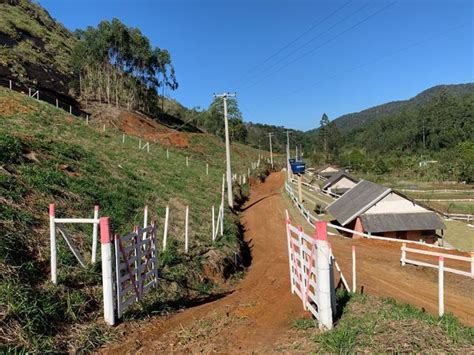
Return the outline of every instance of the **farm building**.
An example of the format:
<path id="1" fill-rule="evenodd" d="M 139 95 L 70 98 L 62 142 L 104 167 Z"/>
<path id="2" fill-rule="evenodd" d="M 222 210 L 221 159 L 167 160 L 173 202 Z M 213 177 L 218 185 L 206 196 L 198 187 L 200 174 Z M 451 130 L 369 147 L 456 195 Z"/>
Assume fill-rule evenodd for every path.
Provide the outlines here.
<path id="1" fill-rule="evenodd" d="M 334 216 L 339 224 L 355 231 L 393 238 L 419 241 L 420 240 L 430 243 L 435 243 L 439 237 L 435 230 L 445 230 L 445 225 L 437 214 L 405 196 L 386 187 L 364 180 L 362 180 L 342 196 L 327 207 L 327 211 Z"/>
<path id="2" fill-rule="evenodd" d="M 338 172 L 333 174 L 325 183 L 322 187 L 322 190 L 338 195 L 342 195 L 358 183 L 360 181 L 356 178 L 351 176 L 345 171 L 342 170 Z"/>
<path id="3" fill-rule="evenodd" d="M 326 179 L 329 179 L 333 174 L 338 172 L 340 170 L 330 165 L 326 165 L 316 170 L 316 175 L 317 175 Z"/>

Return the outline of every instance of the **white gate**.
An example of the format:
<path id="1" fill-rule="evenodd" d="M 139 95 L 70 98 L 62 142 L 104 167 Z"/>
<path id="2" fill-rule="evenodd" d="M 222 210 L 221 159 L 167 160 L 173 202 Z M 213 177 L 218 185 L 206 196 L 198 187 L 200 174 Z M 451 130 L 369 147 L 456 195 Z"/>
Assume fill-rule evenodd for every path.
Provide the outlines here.
<path id="1" fill-rule="evenodd" d="M 335 288 L 332 268 L 333 262 L 333 257 L 328 244 L 327 237 L 326 222 L 317 222 L 315 236 L 311 237 L 304 233 L 301 227 L 295 228 L 287 218 L 287 235 L 291 289 L 292 293 L 296 294 L 301 299 L 304 309 L 310 311 L 320 324 L 320 328 L 332 329 L 333 318 L 333 314 L 336 310 Z"/>
<path id="2" fill-rule="evenodd" d="M 137 301 L 140 301 L 145 293 L 152 287 L 158 285 L 158 267 L 156 235 L 156 226 L 154 222 L 152 224 L 143 228 L 136 227 L 134 231 L 124 236 L 114 235 L 115 253 L 116 285 L 117 314 L 120 319 L 127 307 Z"/>

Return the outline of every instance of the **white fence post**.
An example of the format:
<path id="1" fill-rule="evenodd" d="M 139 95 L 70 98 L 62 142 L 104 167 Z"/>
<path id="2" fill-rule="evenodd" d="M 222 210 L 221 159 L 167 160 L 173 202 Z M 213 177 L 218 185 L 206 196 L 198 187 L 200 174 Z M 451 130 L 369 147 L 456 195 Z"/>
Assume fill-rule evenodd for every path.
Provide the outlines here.
<path id="1" fill-rule="evenodd" d="M 331 290 L 330 271 L 331 271 L 330 262 L 331 257 L 327 237 L 327 222 L 323 221 L 318 221 L 316 224 L 316 246 L 317 256 L 316 260 L 317 264 L 316 274 L 316 281 L 319 302 L 318 306 L 318 310 L 320 321 L 320 327 L 329 330 L 333 327 L 331 295 L 334 290 Z"/>
<path id="2" fill-rule="evenodd" d="M 96 261 L 97 248 L 98 238 L 98 227 L 99 227 L 98 223 L 94 223 L 93 226 L 93 237 L 92 252 L 91 261 L 93 265 Z M 96 221 L 99 217 L 99 206 L 97 205 L 95 206 L 94 207 L 94 218 Z"/>
<path id="3" fill-rule="evenodd" d="M 220 229 L 220 235 L 223 236 L 224 226 L 224 205 L 222 202 L 221 207 L 221 212 Z"/>
<path id="4" fill-rule="evenodd" d="M 212 213 L 211 219 L 212 217 L 212 239 L 214 242 L 216 234 L 215 231 L 215 209 L 213 204 L 212 209 L 212 211 L 211 215 Z"/>
<path id="5" fill-rule="evenodd" d="M 190 157 L 186 156 L 186 167 L 189 167 L 189 158 Z"/>
<path id="6" fill-rule="evenodd" d="M 125 134 L 122 134 L 122 143 L 125 143 Z"/>
<path id="7" fill-rule="evenodd" d="M 471 252 L 471 272 L 473 278 L 474 276 L 474 252 Z"/>
<path id="8" fill-rule="evenodd" d="M 401 260 L 400 261 L 402 266 L 405 266 L 406 264 L 405 259 L 406 261 L 406 243 L 403 243 L 402 246 L 401 250 L 402 250 L 401 256 Z"/>
<path id="9" fill-rule="evenodd" d="M 100 220 L 101 244 L 102 275 L 103 294 L 104 314 L 104 319 L 107 324 L 114 325 L 115 321 L 114 312 L 113 283 L 112 260 L 113 262 L 112 251 L 112 247 L 110 237 L 110 222 L 109 217 L 102 217 Z"/>
<path id="10" fill-rule="evenodd" d="M 444 314 L 444 258 L 443 256 L 439 256 L 438 261 L 439 259 L 438 274 L 438 288 L 439 308 L 439 317 L 442 317 Z"/>
<path id="11" fill-rule="evenodd" d="M 12 80 L 9 80 L 9 89 L 12 90 Z"/>
<path id="12" fill-rule="evenodd" d="M 29 90 L 29 94 L 28 94 L 31 98 L 31 88 L 27 89 Z"/>
<path id="13" fill-rule="evenodd" d="M 290 226 L 291 222 L 289 217 L 288 210 L 286 210 L 286 229 L 287 235 L 288 253 L 290 282 L 291 290 L 292 294 L 296 293 L 295 292 L 294 280 L 293 275 L 293 263 L 292 258 L 291 243 L 291 239 L 289 239 L 293 237 L 291 235 Z"/>
<path id="14" fill-rule="evenodd" d="M 354 294 L 356 291 L 356 248 L 353 244 L 352 249 L 352 290 Z"/>
<path id="15" fill-rule="evenodd" d="M 145 205 L 144 208 L 144 215 L 143 228 L 146 228 L 148 224 L 148 205 Z M 142 239 L 145 240 L 147 236 L 147 235 L 146 231 L 142 236 Z"/>
<path id="16" fill-rule="evenodd" d="M 209 175 L 209 165 L 210 164 L 206 163 L 206 175 Z"/>
<path id="17" fill-rule="evenodd" d="M 189 247 L 189 235 L 188 231 L 189 215 L 189 206 L 186 206 L 185 217 L 185 253 L 188 253 Z"/>
<path id="18" fill-rule="evenodd" d="M 166 154 L 168 160 L 169 158 L 169 149 L 167 149 Z"/>
<path id="19" fill-rule="evenodd" d="M 167 240 L 168 229 L 169 217 L 169 206 L 166 206 L 165 219 L 164 231 L 163 236 L 163 251 L 166 250 Z"/>
<path id="20" fill-rule="evenodd" d="M 72 107 L 70 104 L 69 113 L 70 114 L 72 114 Z"/>
<path id="21" fill-rule="evenodd" d="M 53 284 L 57 285 L 57 260 L 56 239 L 55 216 L 55 204 L 53 203 L 49 205 L 50 230 L 50 242 L 51 264 L 51 280 Z"/>
<path id="22" fill-rule="evenodd" d="M 57 109 L 59 105 L 58 104 L 58 99 L 54 100 L 56 101 L 56 107 Z"/>

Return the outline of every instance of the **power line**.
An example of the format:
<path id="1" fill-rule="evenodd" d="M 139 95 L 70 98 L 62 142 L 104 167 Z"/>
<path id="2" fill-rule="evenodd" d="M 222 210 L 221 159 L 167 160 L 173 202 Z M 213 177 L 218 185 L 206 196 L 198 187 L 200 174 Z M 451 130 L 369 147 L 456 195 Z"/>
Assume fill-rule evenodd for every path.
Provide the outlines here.
<path id="1" fill-rule="evenodd" d="M 379 57 L 376 57 L 369 61 L 364 63 L 345 70 L 332 75 L 328 76 L 324 79 L 319 80 L 307 86 L 294 90 L 282 95 L 267 100 L 267 102 L 277 101 L 284 97 L 295 94 L 313 87 L 322 82 L 329 79 L 332 79 L 346 73 L 354 71 L 362 68 L 374 63 L 376 63 L 413 47 L 415 47 L 438 38 L 446 34 L 465 27 L 469 24 L 463 24 L 452 27 L 447 30 L 433 35 L 423 40 L 416 42 L 410 44 L 410 45 L 399 48 L 396 50 Z"/>
<path id="2" fill-rule="evenodd" d="M 251 84 L 243 88 L 243 90 L 251 88 L 265 80 L 289 65 L 294 63 L 298 61 L 333 41 L 353 29 L 359 26 L 379 14 L 383 11 L 392 6 L 397 2 L 395 0 L 389 4 L 385 6 L 368 16 L 367 16 L 360 21 L 339 33 L 335 36 L 329 39 L 320 45 L 307 52 L 300 56 L 286 63 L 280 67 L 275 71 L 262 78 Z"/>
<path id="3" fill-rule="evenodd" d="M 262 71 L 258 74 L 260 75 L 264 74 L 276 66 L 292 56 L 292 55 L 316 40 L 322 36 L 328 33 L 333 29 L 350 18 L 356 14 L 361 11 L 369 5 L 369 2 L 360 7 L 355 11 L 346 16 L 342 19 L 338 21 L 334 24 L 324 31 L 311 38 L 295 49 L 292 50 L 284 56 L 280 58 Z M 238 88 L 243 86 L 242 83 Z M 248 84 L 245 81 L 244 84 Z M 252 78 L 249 80 L 253 80 Z"/>
<path id="4" fill-rule="evenodd" d="M 337 8 L 332 12 L 321 20 L 316 23 L 312 25 L 306 30 L 285 45 L 269 56 L 261 62 L 253 67 L 242 75 L 242 77 L 238 80 L 232 86 L 239 84 L 246 76 L 254 71 L 266 63 L 291 46 L 307 34 L 315 29 L 339 12 L 352 2 L 354 0 L 349 0 L 341 6 Z"/>

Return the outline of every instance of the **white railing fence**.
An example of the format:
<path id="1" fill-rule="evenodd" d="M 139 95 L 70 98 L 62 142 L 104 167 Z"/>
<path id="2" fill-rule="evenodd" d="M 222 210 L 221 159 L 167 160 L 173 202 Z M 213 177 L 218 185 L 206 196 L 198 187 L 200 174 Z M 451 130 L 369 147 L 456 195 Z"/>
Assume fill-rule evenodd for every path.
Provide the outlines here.
<path id="1" fill-rule="evenodd" d="M 53 284 L 57 284 L 57 244 L 56 231 L 59 231 L 63 238 L 81 266 L 85 268 L 87 264 L 79 249 L 74 244 L 65 227 L 64 224 L 93 224 L 92 238 L 91 259 L 91 263 L 96 263 L 96 258 L 98 237 L 99 219 L 99 206 L 94 206 L 93 218 L 57 218 L 55 214 L 56 213 L 55 204 L 53 203 L 49 205 L 50 235 L 50 247 L 51 279 Z"/>
<path id="2" fill-rule="evenodd" d="M 345 288 L 349 290 L 348 285 L 333 255 L 329 244 L 327 240 L 327 227 L 326 222 L 317 222 L 314 238 L 304 233 L 302 227 L 296 227 L 292 225 L 287 213 L 286 228 L 291 292 L 296 295 L 301 299 L 304 309 L 310 312 L 318 321 L 321 329 L 332 330 L 333 320 L 333 316 L 336 311 L 336 305 L 335 290 L 333 268 L 335 266 L 340 275 L 341 281 Z"/>
<path id="3" fill-rule="evenodd" d="M 434 268 L 439 268 L 439 265 L 430 263 L 424 261 L 416 260 L 412 258 L 407 258 L 407 253 L 414 254 L 424 255 L 430 257 L 435 257 L 437 258 L 442 257 L 446 260 L 455 260 L 467 263 L 469 267 L 470 271 L 465 271 L 457 269 L 450 267 L 444 267 L 444 271 L 450 272 L 456 274 L 469 277 L 474 278 L 474 252 L 471 252 L 471 256 L 453 255 L 451 254 L 406 247 L 408 246 L 404 243 L 401 248 L 401 255 L 400 262 L 403 267 L 408 264 L 427 267 Z"/>

